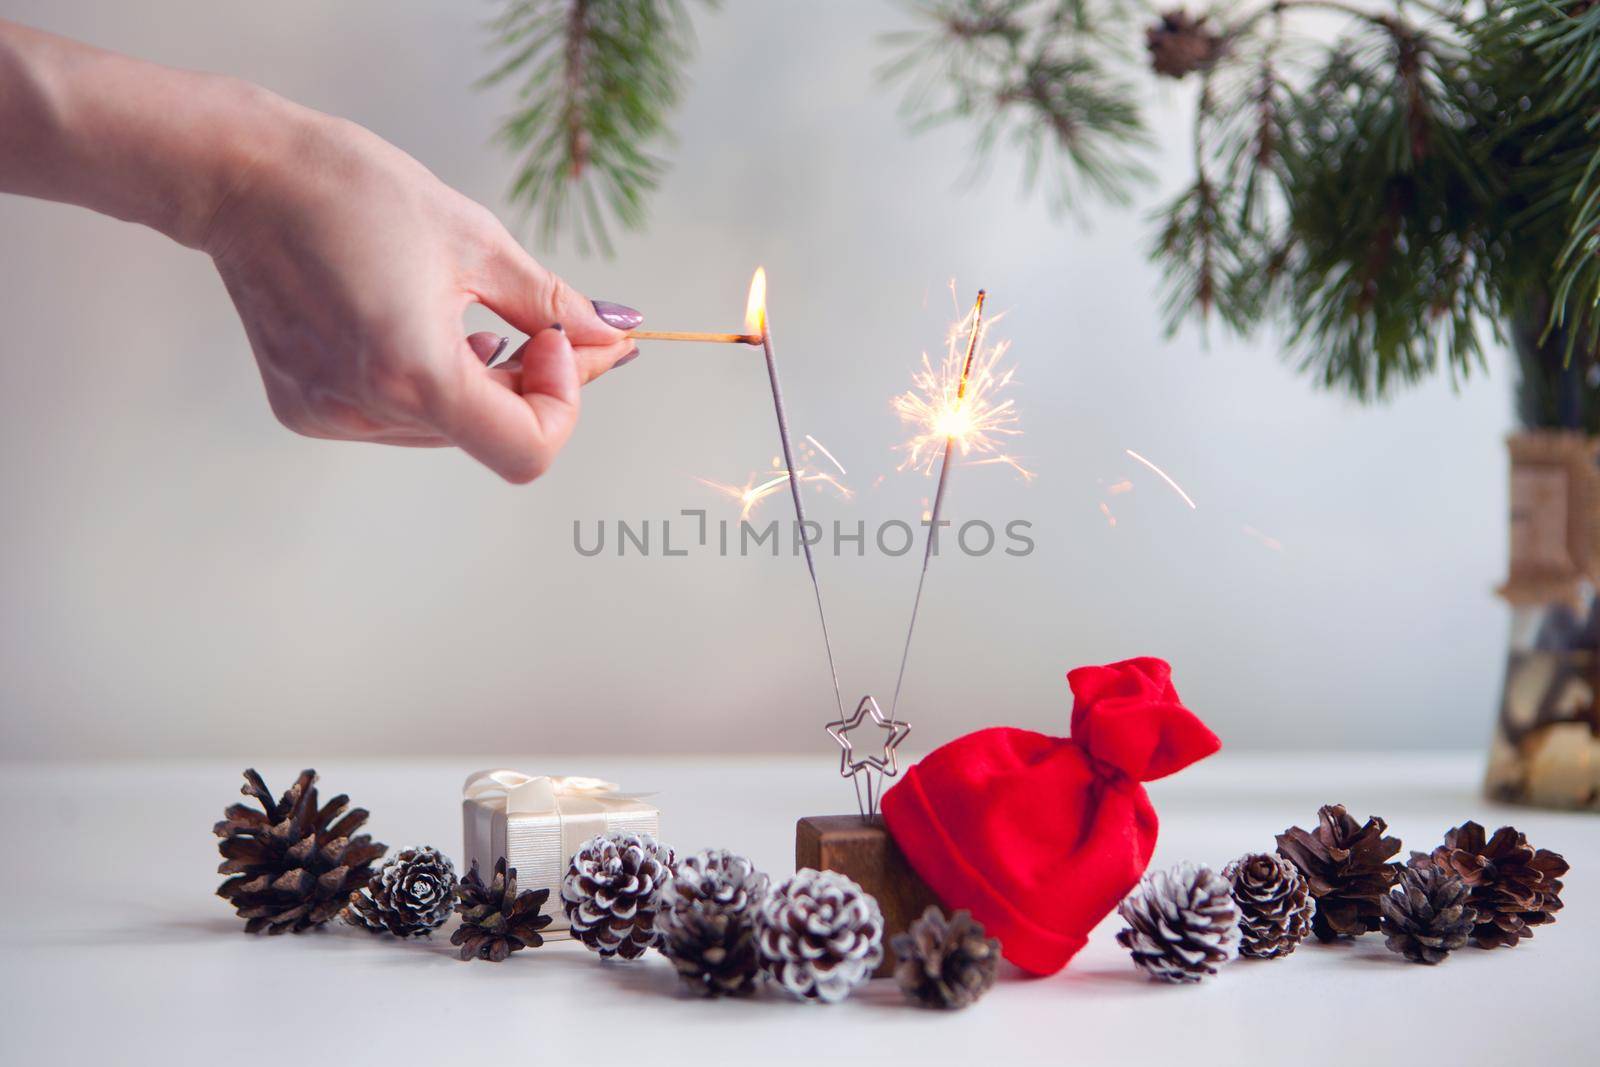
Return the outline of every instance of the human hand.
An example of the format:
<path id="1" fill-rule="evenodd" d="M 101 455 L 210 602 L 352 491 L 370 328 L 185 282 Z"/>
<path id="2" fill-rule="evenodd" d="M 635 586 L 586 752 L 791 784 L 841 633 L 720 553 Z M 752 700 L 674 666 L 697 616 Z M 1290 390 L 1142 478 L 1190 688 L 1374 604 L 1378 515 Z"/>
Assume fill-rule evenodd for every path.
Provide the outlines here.
<path id="1" fill-rule="evenodd" d="M 581 386 L 637 352 L 623 331 L 637 326 L 643 316 L 618 304 L 593 303 L 529 256 L 489 211 L 446 186 L 414 159 L 362 127 L 272 98 L 255 101 L 267 134 L 249 154 L 196 243 L 212 256 L 245 327 L 274 413 L 285 426 L 306 436 L 410 446 L 458 446 L 509 481 L 525 484 L 543 473 L 576 428 Z M 490 370 L 483 365 L 500 339 L 491 333 L 463 337 L 462 314 L 471 303 L 484 304 L 530 338 L 505 365 Z"/>

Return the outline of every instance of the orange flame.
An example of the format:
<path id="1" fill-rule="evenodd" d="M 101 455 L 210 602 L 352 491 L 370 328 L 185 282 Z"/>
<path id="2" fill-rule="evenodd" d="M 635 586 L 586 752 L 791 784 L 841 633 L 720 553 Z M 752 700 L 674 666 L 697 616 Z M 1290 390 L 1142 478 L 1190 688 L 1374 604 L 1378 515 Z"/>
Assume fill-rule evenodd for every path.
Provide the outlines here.
<path id="1" fill-rule="evenodd" d="M 754 273 L 750 284 L 745 315 L 745 332 L 752 335 L 762 335 L 765 331 L 767 318 L 766 311 L 766 278 L 764 267 L 758 266 Z"/>

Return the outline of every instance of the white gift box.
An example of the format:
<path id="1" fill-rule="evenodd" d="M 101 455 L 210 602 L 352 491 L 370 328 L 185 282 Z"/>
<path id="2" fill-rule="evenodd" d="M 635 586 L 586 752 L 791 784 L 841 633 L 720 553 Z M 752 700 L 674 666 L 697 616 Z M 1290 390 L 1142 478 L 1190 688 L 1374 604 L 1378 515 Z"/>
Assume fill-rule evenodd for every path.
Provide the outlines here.
<path id="1" fill-rule="evenodd" d="M 568 937 L 569 924 L 560 900 L 560 886 L 572 855 L 591 837 L 612 831 L 659 834 L 659 810 L 637 794 L 623 794 L 616 784 L 594 778 L 530 776 L 514 770 L 500 769 L 477 772 L 467 778 L 463 788 L 464 846 L 463 874 L 476 862 L 483 882 L 491 882 L 497 861 L 503 856 L 517 872 L 518 891 L 545 888 L 551 891 L 543 910 L 554 921 L 540 932 L 546 939 Z"/>

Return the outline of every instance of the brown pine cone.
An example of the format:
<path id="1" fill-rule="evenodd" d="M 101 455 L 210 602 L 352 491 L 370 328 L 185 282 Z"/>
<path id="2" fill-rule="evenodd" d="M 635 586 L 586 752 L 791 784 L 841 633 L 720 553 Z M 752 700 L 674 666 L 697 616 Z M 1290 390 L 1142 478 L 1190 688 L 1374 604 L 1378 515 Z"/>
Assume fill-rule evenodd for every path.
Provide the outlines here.
<path id="1" fill-rule="evenodd" d="M 256 798 L 262 810 L 243 804 L 230 805 L 214 828 L 224 860 L 217 872 L 231 876 L 216 890 L 246 921 L 246 933 L 299 933 L 323 925 L 343 908 L 353 892 L 368 884 L 372 862 L 383 855 L 387 847 L 364 834 L 351 836 L 368 819 L 368 812 L 358 808 L 345 811 L 350 799 L 341 793 L 319 808 L 315 770 L 303 770 L 293 785 L 276 801 L 255 769 L 247 769 L 242 794 Z"/>
<path id="2" fill-rule="evenodd" d="M 451 936 L 451 944 L 460 947 L 460 960 L 477 959 L 502 962 L 514 951 L 542 946 L 544 937 L 538 932 L 554 920 L 541 912 L 551 892 L 547 889 L 517 891 L 517 869 L 508 869 L 506 858 L 497 859 L 493 881 L 485 887 L 475 860 L 467 876 L 460 881 L 456 891 L 456 909 L 461 923 Z"/>
<path id="3" fill-rule="evenodd" d="M 1209 28 L 1207 16 L 1193 17 L 1180 7 L 1161 14 L 1158 22 L 1146 30 L 1146 37 L 1151 67 L 1158 75 L 1180 79 L 1193 72 L 1207 68 L 1220 58 L 1225 48 L 1224 38 Z"/>
<path id="4" fill-rule="evenodd" d="M 426 935 L 446 922 L 452 912 L 457 881 L 452 862 L 438 850 L 425 846 L 404 850 L 389 859 L 364 887 L 353 894 L 342 914 L 348 924 L 376 933 L 388 932 L 401 937 Z"/>
<path id="5" fill-rule="evenodd" d="M 896 956 L 895 979 L 904 993 L 923 1005 L 944 1009 L 961 1009 L 976 1001 L 995 984 L 1000 960 L 1000 941 L 987 937 L 984 927 L 965 910 L 958 910 L 948 921 L 937 905 L 929 905 L 921 917 L 911 923 L 907 932 L 896 934 L 890 942 Z"/>
<path id="6" fill-rule="evenodd" d="M 1231 883 L 1234 901 L 1239 906 L 1241 935 L 1239 951 L 1241 956 L 1264 959 L 1277 958 L 1291 954 L 1309 932 L 1312 907 L 1305 880 L 1293 863 L 1281 857 L 1265 853 L 1253 853 L 1240 858 L 1227 866 L 1222 873 Z"/>
<path id="7" fill-rule="evenodd" d="M 1279 852 L 1300 870 L 1316 903 L 1311 930 L 1324 942 L 1378 930 L 1381 920 L 1380 900 L 1397 880 L 1399 865 L 1387 861 L 1401 849 L 1400 839 L 1382 836 L 1386 828 L 1385 820 L 1371 816 L 1364 825 L 1357 824 L 1342 805 L 1326 805 L 1319 810 L 1319 824 L 1315 832 L 1292 827 L 1276 837 Z"/>
<path id="8" fill-rule="evenodd" d="M 571 859 L 561 887 L 561 899 L 571 925 L 572 935 L 605 958 L 637 959 L 660 940 L 655 924 L 655 899 L 657 890 L 672 878 L 676 859 L 673 851 L 648 834 L 617 832 L 599 835 L 586 842 Z"/>
<path id="9" fill-rule="evenodd" d="M 1453 950 L 1465 946 L 1473 928 L 1477 913 L 1468 904 L 1470 890 L 1460 878 L 1445 869 L 1429 866 L 1404 869 L 1400 872 L 1398 888 L 1381 898 L 1382 930 L 1387 948 L 1417 963 L 1437 964 Z"/>
<path id="10" fill-rule="evenodd" d="M 1486 840 L 1485 829 L 1472 820 L 1447 832 L 1442 845 L 1429 854 L 1413 852 L 1411 866 L 1433 865 L 1458 875 L 1470 889 L 1469 902 L 1478 914 L 1472 940 L 1480 947 L 1515 946 L 1522 939 L 1534 936 L 1531 927 L 1555 922 L 1555 912 L 1561 908 L 1562 877 L 1570 868 L 1561 854 L 1529 845 L 1525 835 L 1506 825 Z"/>

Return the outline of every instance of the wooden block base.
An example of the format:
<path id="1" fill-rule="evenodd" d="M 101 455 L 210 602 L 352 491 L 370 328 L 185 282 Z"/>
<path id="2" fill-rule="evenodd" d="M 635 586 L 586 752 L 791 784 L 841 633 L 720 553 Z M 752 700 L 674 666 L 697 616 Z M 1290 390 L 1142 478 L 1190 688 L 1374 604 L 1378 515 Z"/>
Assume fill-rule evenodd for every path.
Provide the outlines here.
<path id="1" fill-rule="evenodd" d="M 855 881 L 878 901 L 885 923 L 883 962 L 873 975 L 881 978 L 892 973 L 894 961 L 889 939 L 901 932 L 929 906 L 940 902 L 911 867 L 887 831 L 880 816 L 839 815 L 801 818 L 796 827 L 796 867 L 840 872 Z"/>

